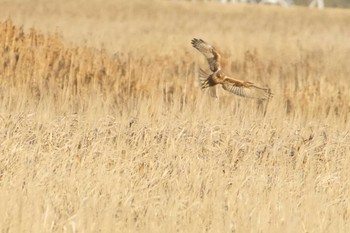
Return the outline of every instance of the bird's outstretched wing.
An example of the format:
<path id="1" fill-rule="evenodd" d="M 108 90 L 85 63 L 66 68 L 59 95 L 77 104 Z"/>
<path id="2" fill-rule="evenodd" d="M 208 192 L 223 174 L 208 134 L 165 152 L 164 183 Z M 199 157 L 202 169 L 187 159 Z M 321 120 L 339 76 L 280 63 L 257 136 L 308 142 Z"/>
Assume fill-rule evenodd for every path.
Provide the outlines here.
<path id="1" fill-rule="evenodd" d="M 255 86 L 253 83 L 236 80 L 229 78 L 225 78 L 225 79 L 222 84 L 223 89 L 237 95 L 248 98 L 253 98 L 262 100 L 266 100 L 272 97 L 272 95 L 271 90 L 267 88 L 263 88 Z"/>
<path id="2" fill-rule="evenodd" d="M 206 58 L 209 64 L 210 69 L 212 72 L 216 72 L 216 71 L 221 69 L 221 65 L 220 64 L 221 60 L 221 56 L 215 48 L 201 39 L 197 39 L 196 38 L 192 39 L 191 43 L 193 46 L 195 48 L 203 54 Z"/>

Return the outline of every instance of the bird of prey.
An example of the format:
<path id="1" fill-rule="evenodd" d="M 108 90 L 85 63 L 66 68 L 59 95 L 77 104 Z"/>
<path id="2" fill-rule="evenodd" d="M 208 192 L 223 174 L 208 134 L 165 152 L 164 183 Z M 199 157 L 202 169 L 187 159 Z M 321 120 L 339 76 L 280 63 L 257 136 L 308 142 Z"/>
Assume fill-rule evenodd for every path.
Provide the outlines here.
<path id="1" fill-rule="evenodd" d="M 221 69 L 221 56 L 219 52 L 211 45 L 207 43 L 201 39 L 194 38 L 191 42 L 192 45 L 205 56 L 209 64 L 210 69 L 212 73 L 210 74 L 206 73 L 203 69 L 199 69 L 199 78 L 202 89 L 215 86 L 216 85 L 221 84 L 224 90 L 228 91 L 239 96 L 258 99 L 262 100 L 266 100 L 270 98 L 272 94 L 269 88 L 264 88 L 256 86 L 252 82 L 244 81 L 237 80 L 227 76 Z"/>

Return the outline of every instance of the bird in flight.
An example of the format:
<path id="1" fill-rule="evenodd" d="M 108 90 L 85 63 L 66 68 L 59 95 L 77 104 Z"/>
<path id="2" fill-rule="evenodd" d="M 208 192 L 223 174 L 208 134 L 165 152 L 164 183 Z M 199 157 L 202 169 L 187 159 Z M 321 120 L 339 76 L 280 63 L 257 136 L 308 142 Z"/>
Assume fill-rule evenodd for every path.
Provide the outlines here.
<path id="1" fill-rule="evenodd" d="M 272 94 L 269 88 L 265 88 L 259 87 L 255 85 L 251 82 L 238 80 L 232 78 L 225 75 L 221 69 L 221 56 L 219 52 L 211 45 L 200 39 L 193 38 L 191 42 L 192 45 L 205 56 L 209 64 L 210 69 L 212 73 L 210 74 L 206 73 L 203 69 L 199 69 L 199 78 L 202 89 L 215 86 L 216 85 L 221 84 L 224 90 L 243 97 L 252 98 L 263 100 L 269 99 L 272 95 Z"/>

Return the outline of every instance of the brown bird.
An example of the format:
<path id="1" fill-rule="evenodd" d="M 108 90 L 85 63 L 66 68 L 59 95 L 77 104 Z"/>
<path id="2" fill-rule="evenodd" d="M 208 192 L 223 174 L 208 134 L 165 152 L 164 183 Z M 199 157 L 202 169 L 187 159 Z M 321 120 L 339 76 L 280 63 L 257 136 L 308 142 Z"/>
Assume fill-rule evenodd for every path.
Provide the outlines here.
<path id="1" fill-rule="evenodd" d="M 209 64 L 210 69 L 213 73 L 209 74 L 199 68 L 199 78 L 202 89 L 215 86 L 216 85 L 221 84 L 224 90 L 228 91 L 232 93 L 243 97 L 252 98 L 263 100 L 269 99 L 272 95 L 272 94 L 269 88 L 262 88 L 254 85 L 252 82 L 236 80 L 225 75 L 221 69 L 221 56 L 217 50 L 212 46 L 201 39 L 194 38 L 191 42 L 192 45 L 205 56 Z"/>

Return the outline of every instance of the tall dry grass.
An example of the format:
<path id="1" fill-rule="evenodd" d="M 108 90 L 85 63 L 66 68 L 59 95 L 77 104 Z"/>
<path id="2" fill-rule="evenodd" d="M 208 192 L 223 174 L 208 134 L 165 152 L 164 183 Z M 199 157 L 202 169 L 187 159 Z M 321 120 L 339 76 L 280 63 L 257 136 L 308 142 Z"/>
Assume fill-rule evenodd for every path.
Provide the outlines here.
<path id="1" fill-rule="evenodd" d="M 6 4 L 0 9 L 13 19 L 0 22 L 0 155 L 0 232 L 347 232 L 349 225 L 349 170 L 350 138 L 349 133 L 350 87 L 348 62 L 350 55 L 349 31 L 350 13 L 342 10 L 310 11 L 302 8 L 286 9 L 276 7 L 240 6 L 143 1 L 126 2 L 106 0 L 102 6 L 96 1 L 55 2 L 42 0 L 35 6 L 28 1 L 17 0 Z M 226 71 L 235 77 L 252 81 L 273 90 L 274 98 L 267 104 L 267 114 L 263 115 L 258 103 L 220 92 L 220 99 L 214 99 L 199 90 L 196 76 L 197 68 L 207 66 L 201 55 L 190 46 L 191 37 L 200 37 L 217 45 L 226 56 Z"/>

